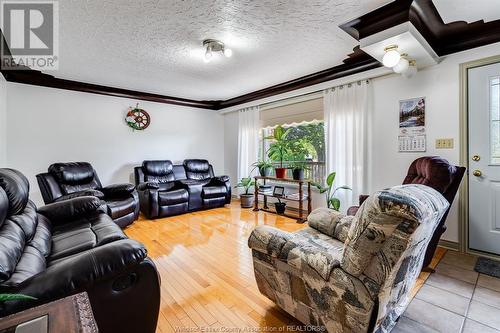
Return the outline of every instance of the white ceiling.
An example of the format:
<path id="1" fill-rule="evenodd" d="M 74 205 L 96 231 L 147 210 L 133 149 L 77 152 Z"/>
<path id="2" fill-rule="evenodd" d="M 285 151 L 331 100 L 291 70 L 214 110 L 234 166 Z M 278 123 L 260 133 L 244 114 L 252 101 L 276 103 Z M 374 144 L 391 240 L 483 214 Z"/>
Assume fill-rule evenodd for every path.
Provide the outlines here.
<path id="1" fill-rule="evenodd" d="M 187 0 L 183 1 L 151 0 L 60 0 L 59 5 L 60 27 L 60 56 L 59 71 L 50 73 L 57 77 L 167 95 L 196 99 L 225 99 L 234 97 L 337 65 L 341 62 L 358 42 L 337 27 L 341 24 L 392 1 L 384 0 L 233 0 Z M 203 51 L 201 45 L 204 38 L 217 38 L 234 50 L 232 59 L 220 58 L 207 64 L 202 61 Z"/>
<path id="2" fill-rule="evenodd" d="M 457 21 L 465 21 L 469 23 L 481 20 L 487 22 L 500 19 L 500 4 L 498 0 L 432 0 L 445 24 Z"/>

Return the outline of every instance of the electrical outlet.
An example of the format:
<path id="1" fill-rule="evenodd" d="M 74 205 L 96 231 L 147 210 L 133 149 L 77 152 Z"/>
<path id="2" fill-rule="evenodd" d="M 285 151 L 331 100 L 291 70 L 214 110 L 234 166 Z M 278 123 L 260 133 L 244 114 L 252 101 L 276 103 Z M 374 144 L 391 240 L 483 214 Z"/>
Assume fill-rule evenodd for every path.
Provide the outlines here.
<path id="1" fill-rule="evenodd" d="M 442 138 L 440 139 L 436 139 L 436 141 L 435 145 L 436 149 L 452 149 L 454 146 L 454 139 L 452 138 Z"/>

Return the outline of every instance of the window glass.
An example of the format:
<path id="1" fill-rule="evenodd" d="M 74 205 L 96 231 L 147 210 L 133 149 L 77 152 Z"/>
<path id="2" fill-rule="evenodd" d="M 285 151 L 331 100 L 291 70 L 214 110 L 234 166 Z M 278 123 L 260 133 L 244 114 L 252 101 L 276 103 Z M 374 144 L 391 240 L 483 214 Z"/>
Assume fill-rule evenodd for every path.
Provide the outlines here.
<path id="1" fill-rule="evenodd" d="M 495 77 L 490 80 L 490 122 L 491 120 L 490 129 L 490 144 L 491 164 L 500 164 L 500 77 Z"/>

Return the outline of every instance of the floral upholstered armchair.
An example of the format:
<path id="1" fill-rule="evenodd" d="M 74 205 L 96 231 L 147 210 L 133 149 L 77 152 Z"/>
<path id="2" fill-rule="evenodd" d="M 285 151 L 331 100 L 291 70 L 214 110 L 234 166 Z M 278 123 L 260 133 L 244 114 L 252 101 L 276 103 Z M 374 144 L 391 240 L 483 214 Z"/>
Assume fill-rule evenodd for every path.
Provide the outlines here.
<path id="1" fill-rule="evenodd" d="M 255 274 L 259 290 L 279 306 L 304 324 L 325 327 L 328 332 L 389 332 L 409 303 L 409 293 L 419 274 L 427 245 L 437 225 L 448 206 L 446 199 L 435 190 L 424 185 L 404 185 L 377 192 L 365 201 L 355 216 L 345 216 L 335 211 L 322 208 L 314 210 L 308 217 L 309 226 L 295 233 L 289 233 L 267 226 L 259 226 L 250 235 L 249 246 L 252 250 Z"/>

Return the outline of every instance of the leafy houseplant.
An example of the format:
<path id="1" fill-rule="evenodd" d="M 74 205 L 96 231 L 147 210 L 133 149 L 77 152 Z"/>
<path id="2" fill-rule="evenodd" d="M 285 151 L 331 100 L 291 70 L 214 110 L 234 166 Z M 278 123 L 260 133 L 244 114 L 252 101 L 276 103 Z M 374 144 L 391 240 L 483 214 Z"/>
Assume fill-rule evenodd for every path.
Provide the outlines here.
<path id="1" fill-rule="evenodd" d="M 276 211 L 277 214 L 282 215 L 284 214 L 286 207 L 286 203 L 282 202 L 281 201 L 277 196 L 277 199 L 279 201 L 274 203 Z"/>
<path id="2" fill-rule="evenodd" d="M 256 168 L 258 168 L 260 176 L 270 176 L 273 166 L 273 164 L 267 161 L 262 160 L 251 164 L 255 167 L 251 170 L 253 171 Z"/>
<path id="3" fill-rule="evenodd" d="M 280 167 L 275 168 L 276 178 L 285 178 L 286 170 L 283 166 L 283 162 L 288 156 L 290 152 L 289 143 L 285 140 L 287 136 L 290 132 L 292 128 L 285 129 L 280 125 L 274 129 L 273 135 L 265 138 L 266 139 L 275 141 L 269 146 L 268 152 L 268 156 L 271 160 L 275 161 L 279 161 Z"/>
<path id="4" fill-rule="evenodd" d="M 250 188 L 254 186 L 255 186 L 255 181 L 250 177 L 246 177 L 241 179 L 239 183 L 234 187 L 238 188 L 242 188 L 244 189 L 244 193 L 240 194 L 241 207 L 244 208 L 250 208 L 253 206 L 254 200 L 254 195 L 250 193 Z"/>
<path id="5" fill-rule="evenodd" d="M 352 190 L 351 188 L 345 185 L 334 188 L 333 184 L 336 176 L 336 172 L 331 172 L 327 177 L 326 182 L 326 186 L 322 186 L 321 184 L 317 183 L 311 184 L 316 187 L 320 190 L 320 193 L 326 193 L 326 199 L 327 207 L 334 210 L 339 211 L 341 203 L 339 199 L 335 195 L 338 190 Z"/>

